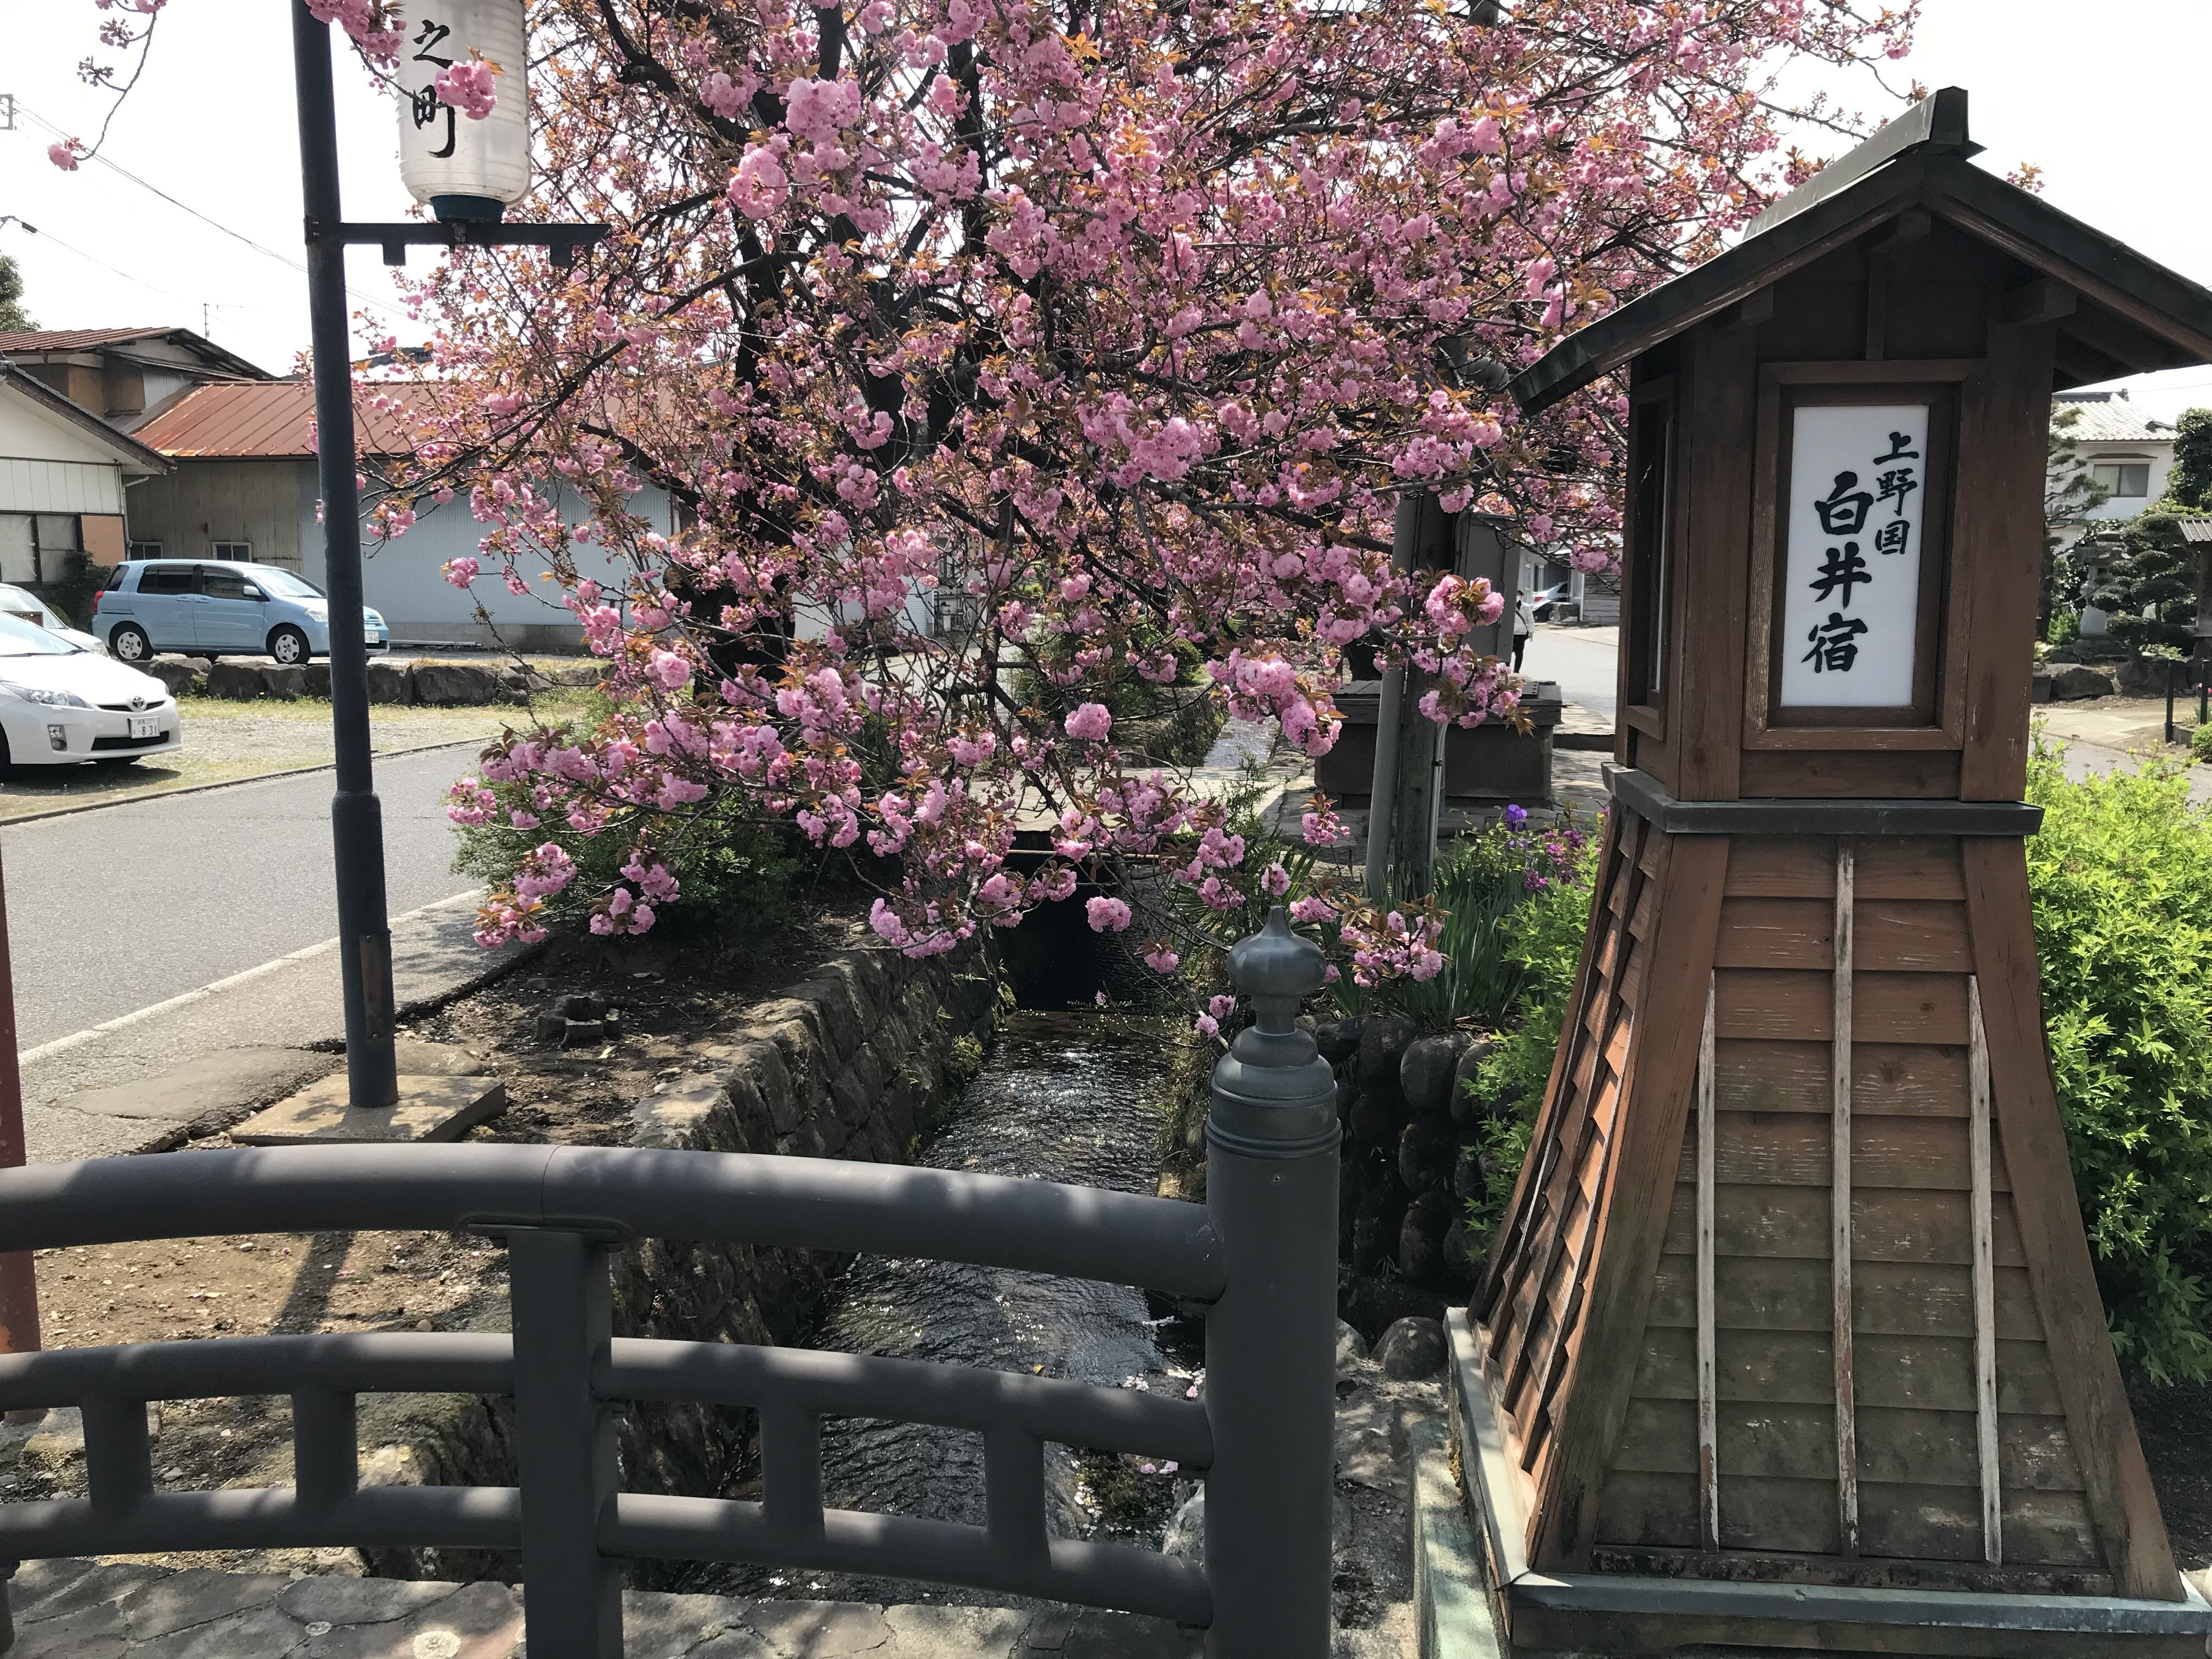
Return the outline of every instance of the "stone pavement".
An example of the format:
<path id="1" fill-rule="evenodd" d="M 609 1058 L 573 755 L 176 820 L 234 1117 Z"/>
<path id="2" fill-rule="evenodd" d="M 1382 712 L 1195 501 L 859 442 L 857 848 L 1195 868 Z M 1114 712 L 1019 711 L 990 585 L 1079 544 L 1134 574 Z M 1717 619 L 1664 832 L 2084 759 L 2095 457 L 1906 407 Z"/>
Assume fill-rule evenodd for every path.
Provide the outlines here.
<path id="1" fill-rule="evenodd" d="M 496 1582 L 463 1584 L 366 1578 L 242 1575 L 70 1559 L 27 1564 L 9 1588 L 19 1635 L 9 1659 L 526 1659 L 521 1593 Z M 625 1592 L 626 1659 L 1196 1659 L 1204 1646 L 1199 1632 L 1130 1615 L 1068 1609 L 1037 1611 L 953 1606 L 739 1601 L 713 1596 Z"/>
<path id="2" fill-rule="evenodd" d="M 31 1048 L 21 1055 L 25 1122 L 31 1162 L 76 1159 L 164 1148 L 227 1124 L 337 1067 L 343 1027 L 339 957 L 334 939 L 59 1041 Z M 530 953 L 526 946 L 486 951 L 472 940 L 477 895 L 473 890 L 392 919 L 394 990 L 401 1012 L 443 1001 L 503 974 Z"/>

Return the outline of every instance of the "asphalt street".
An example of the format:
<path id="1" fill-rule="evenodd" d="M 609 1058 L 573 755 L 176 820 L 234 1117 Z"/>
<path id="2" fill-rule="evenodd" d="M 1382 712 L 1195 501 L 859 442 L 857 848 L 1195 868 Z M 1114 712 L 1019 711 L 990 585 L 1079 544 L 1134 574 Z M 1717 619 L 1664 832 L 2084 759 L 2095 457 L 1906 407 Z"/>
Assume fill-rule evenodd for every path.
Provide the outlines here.
<path id="1" fill-rule="evenodd" d="M 325 771 L 125 804 L 0 829 L 21 1048 L 27 1050 L 319 943 L 337 933 L 329 813 L 334 774 Z M 383 809 L 389 913 L 398 915 L 465 891 L 477 884 L 451 871 L 454 839 L 441 801 L 445 787 L 467 769 L 476 745 L 466 744 L 378 761 L 375 775 Z"/>
<path id="2" fill-rule="evenodd" d="M 1530 638 L 1522 672 L 1529 678 L 1558 681 L 1565 701 L 1577 704 L 1610 724 L 1615 714 L 1617 691 L 1617 628 L 1569 629 L 1540 624 Z"/>

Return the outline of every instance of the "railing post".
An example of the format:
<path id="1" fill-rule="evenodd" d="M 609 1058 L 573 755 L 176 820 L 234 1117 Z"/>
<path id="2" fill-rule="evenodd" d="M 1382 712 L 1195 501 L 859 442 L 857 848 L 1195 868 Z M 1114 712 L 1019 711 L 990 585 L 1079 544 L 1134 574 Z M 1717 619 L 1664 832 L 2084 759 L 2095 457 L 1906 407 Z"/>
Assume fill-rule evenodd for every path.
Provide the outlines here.
<path id="1" fill-rule="evenodd" d="M 617 1482 L 615 1427 L 596 1396 L 593 1374 L 609 1355 L 611 1331 L 608 1249 L 575 1233 L 517 1228 L 507 1235 L 514 1348 L 526 1644 L 533 1659 L 622 1659 L 621 1563 L 599 1553 L 599 1520 Z"/>
<path id="2" fill-rule="evenodd" d="M 1231 951 L 1231 975 L 1252 1004 L 1255 1019 L 1215 1067 L 1208 1128 L 1208 1208 L 1224 1255 L 1226 1289 L 1207 1315 L 1206 1402 L 1215 1454 L 1206 1480 L 1205 1561 L 1215 1610 L 1206 1647 L 1208 1659 L 1325 1659 L 1330 1649 L 1338 1145 L 1334 1079 L 1310 1036 L 1295 1024 L 1301 1002 L 1324 983 L 1320 947 L 1291 932 L 1279 906 L 1263 930 Z"/>

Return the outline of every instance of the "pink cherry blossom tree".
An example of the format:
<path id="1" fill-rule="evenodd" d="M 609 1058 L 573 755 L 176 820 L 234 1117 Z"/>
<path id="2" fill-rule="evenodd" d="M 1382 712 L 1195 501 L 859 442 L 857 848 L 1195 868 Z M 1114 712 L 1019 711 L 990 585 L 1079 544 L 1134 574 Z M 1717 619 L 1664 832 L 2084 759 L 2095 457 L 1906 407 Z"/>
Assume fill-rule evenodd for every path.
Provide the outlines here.
<path id="1" fill-rule="evenodd" d="M 1466 724 L 1513 716 L 1511 679 L 1468 641 L 1500 603 L 1480 581 L 1390 566 L 1389 523 L 1400 495 L 1423 491 L 1592 567 L 1609 557 L 1625 404 L 1605 387 L 1531 422 L 1502 387 L 1558 337 L 1703 258 L 1807 164 L 1778 153 L 1775 76 L 1795 58 L 1871 61 L 1904 51 L 1917 3 L 1863 11 L 1842 0 L 1518 0 L 1458 11 L 1446 0 L 534 0 L 532 81 L 540 182 L 526 216 L 609 222 L 611 238 L 572 270 L 514 251 L 457 250 L 420 287 L 439 377 L 404 394 L 422 439 L 371 525 L 396 537 L 422 511 L 471 511 L 484 527 L 479 555 L 447 567 L 461 586 L 549 567 L 605 672 L 615 711 L 595 725 L 512 732 L 453 793 L 453 816 L 516 833 L 516 873 L 484 913 L 485 941 L 533 934 L 568 908 L 607 933 L 638 932 L 679 892 L 668 867 L 687 834 L 739 803 L 855 857 L 882 889 L 872 921 L 885 939 L 924 954 L 1075 891 L 1084 868 L 1149 857 L 1225 913 L 1276 872 L 1247 868 L 1218 802 L 1116 747 L 1115 706 L 1197 676 L 1235 715 L 1270 720 L 1310 755 L 1334 743 L 1346 647 L 1364 640 L 1420 674 L 1427 716 Z M 1433 934 L 1329 896 L 1369 973 L 1433 971 Z M 309 0 L 378 59 L 393 50 L 394 17 L 378 0 Z M 606 835 L 629 852 L 623 881 L 581 891 L 562 838 Z M 615 553 L 630 574 L 619 591 L 578 571 L 575 544 Z M 1009 860 L 1018 827 L 1048 830 L 1052 856 L 1020 872 Z M 648 486 L 677 503 L 673 530 L 636 510 Z M 1130 925 L 1116 899 L 1088 906 L 1094 927 Z M 1139 945 L 1171 964 L 1176 940 Z"/>

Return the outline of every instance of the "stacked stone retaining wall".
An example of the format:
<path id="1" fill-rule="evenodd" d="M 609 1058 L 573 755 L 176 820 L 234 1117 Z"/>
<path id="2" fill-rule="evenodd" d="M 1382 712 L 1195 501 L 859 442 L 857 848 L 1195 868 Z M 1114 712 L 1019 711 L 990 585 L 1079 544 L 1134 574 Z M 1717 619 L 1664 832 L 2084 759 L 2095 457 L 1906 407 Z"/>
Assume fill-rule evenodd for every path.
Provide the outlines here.
<path id="1" fill-rule="evenodd" d="M 1000 997 L 995 963 L 978 941 L 944 956 L 917 963 L 884 950 L 853 950 L 831 958 L 777 998 L 755 1006 L 738 1035 L 702 1050 L 691 1073 L 665 1085 L 633 1109 L 629 1145 L 666 1150 L 764 1153 L 905 1164 L 959 1092 L 996 1023 Z M 818 1315 L 826 1286 L 848 1258 L 823 1252 L 641 1239 L 618 1250 L 613 1269 L 615 1329 L 620 1335 L 782 1345 L 804 1339 Z M 693 1407 L 637 1405 L 622 1413 L 618 1427 L 623 1484 L 629 1490 L 716 1497 L 744 1487 L 752 1453 L 750 1413 Z M 453 1395 L 437 1411 L 413 1417 L 404 1445 L 387 1446 L 364 1460 L 371 1478 L 418 1484 L 510 1484 L 515 1480 L 511 1401 Z M 396 1577 L 476 1578 L 508 1574 L 515 1564 L 471 1552 L 375 1552 L 373 1570 Z M 649 1587 L 666 1578 L 645 1563 L 637 1581 Z"/>

